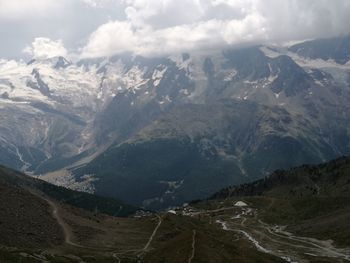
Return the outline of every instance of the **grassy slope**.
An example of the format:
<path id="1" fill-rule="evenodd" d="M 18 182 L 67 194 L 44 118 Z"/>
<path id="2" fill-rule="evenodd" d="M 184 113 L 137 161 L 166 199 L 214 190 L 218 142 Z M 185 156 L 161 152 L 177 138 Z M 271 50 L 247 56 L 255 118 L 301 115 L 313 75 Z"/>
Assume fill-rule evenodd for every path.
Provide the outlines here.
<path id="1" fill-rule="evenodd" d="M 0 261 L 9 262 L 40 262 L 40 260 L 24 258 L 22 253 L 26 252 L 31 255 L 45 252 L 46 258 L 53 262 L 102 262 L 106 263 L 119 261 L 112 257 L 114 253 L 125 262 L 137 262 L 137 255 L 142 255 L 143 262 L 188 262 L 192 252 L 193 231 L 196 230 L 195 243 L 195 254 L 193 262 L 284 262 L 279 258 L 259 251 L 245 238 L 233 232 L 222 230 L 220 225 L 215 223 L 216 218 L 231 218 L 234 214 L 230 210 L 220 213 L 212 214 L 212 218 L 205 216 L 192 217 L 179 215 L 162 214 L 162 223 L 156 233 L 147 253 L 141 253 L 158 222 L 158 217 L 154 215 L 141 218 L 117 218 L 92 213 L 61 205 L 58 212 L 72 231 L 72 241 L 77 243 L 82 247 L 77 247 L 65 245 L 57 246 L 53 252 L 41 248 L 37 251 L 29 249 L 18 249 L 12 250 L 0 248 Z M 347 184 L 348 159 L 341 159 L 330 164 L 319 166 L 306 166 L 291 170 L 294 174 L 301 175 L 298 179 L 286 172 L 277 172 L 273 181 L 265 180 L 266 193 L 254 184 L 260 192 L 254 196 L 247 194 L 255 191 L 247 191 L 245 196 L 239 190 L 237 195 L 231 190 L 229 199 L 224 206 L 232 206 L 233 200 L 243 199 L 253 207 L 258 209 L 258 217 L 269 223 L 288 224 L 290 231 L 303 235 L 318 237 L 324 239 L 333 238 L 339 245 L 348 245 L 349 233 L 347 229 L 349 216 L 346 212 L 349 203 L 346 196 Z M 197 204 L 202 209 L 215 209 L 222 203 L 219 199 Z M 316 181 L 321 190 L 316 195 L 311 187 Z M 313 180 L 305 179 L 309 177 L 310 173 L 314 174 Z M 322 197 L 321 194 L 328 195 L 328 198 Z M 331 262 L 327 261 L 309 261 L 311 262 Z M 336 221 L 329 222 L 330 217 Z M 220 197 L 228 197 L 221 193 Z M 338 179 L 333 181 L 335 174 Z M 301 197 L 300 193 L 307 193 Z"/>
<path id="2" fill-rule="evenodd" d="M 0 180 L 14 186 L 22 188 L 28 188 L 34 190 L 39 191 L 43 193 L 49 197 L 61 202 L 81 208 L 86 209 L 92 211 L 96 211 L 107 214 L 115 216 L 127 216 L 133 214 L 137 209 L 137 208 L 123 203 L 117 200 L 98 196 L 82 192 L 75 191 L 61 187 L 56 186 L 45 182 L 41 180 L 32 178 L 20 173 L 7 168 L 0 166 Z"/>
<path id="3" fill-rule="evenodd" d="M 209 263 L 226 262 L 284 262 L 278 258 L 258 251 L 247 241 L 243 239 L 238 241 L 234 241 L 235 237 L 230 233 L 222 230 L 215 224 L 208 224 L 207 219 L 193 219 L 186 217 L 167 215 L 164 219 L 164 223 L 160 229 L 157 238 L 154 243 L 155 249 L 149 252 L 145 258 L 145 262 L 159 263 L 164 262 L 170 263 L 183 262 L 187 262 L 192 252 L 191 246 L 193 235 L 193 230 L 196 230 L 195 256 L 193 262 L 205 262 Z"/>

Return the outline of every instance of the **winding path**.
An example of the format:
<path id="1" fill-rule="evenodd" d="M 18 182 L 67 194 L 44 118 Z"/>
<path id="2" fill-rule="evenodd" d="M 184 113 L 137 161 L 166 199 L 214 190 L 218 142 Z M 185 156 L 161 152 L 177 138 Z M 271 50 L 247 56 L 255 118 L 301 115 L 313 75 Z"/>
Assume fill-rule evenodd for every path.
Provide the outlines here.
<path id="1" fill-rule="evenodd" d="M 286 232 L 276 230 L 271 226 L 259 220 L 252 225 L 247 226 L 242 222 L 247 220 L 247 218 L 243 216 L 243 221 L 239 224 L 221 220 L 216 220 L 217 223 L 221 224 L 223 230 L 236 232 L 240 233 L 254 245 L 259 251 L 277 256 L 287 262 L 299 262 L 290 258 L 288 250 L 293 247 L 293 248 L 297 249 L 297 253 L 291 257 L 297 257 L 297 260 L 303 260 L 299 257 L 303 254 L 308 255 L 313 255 L 323 257 L 327 257 L 340 260 L 343 262 L 343 260 L 350 261 L 350 256 L 349 251 L 345 251 L 344 249 L 338 249 L 323 241 L 311 238 L 299 237 Z M 258 234 L 261 237 L 265 237 L 264 246 L 256 239 L 252 233 Z M 265 231 L 258 230 L 259 228 L 265 230 Z M 271 238 L 271 235 L 278 239 Z M 270 241 L 267 244 L 266 239 Z M 288 257 L 284 255 L 288 253 Z M 250 227 L 254 225 L 254 228 Z"/>
<path id="2" fill-rule="evenodd" d="M 30 190 L 29 190 L 32 194 L 47 202 L 52 209 L 52 212 L 51 212 L 54 219 L 56 219 L 57 222 L 60 226 L 62 228 L 65 240 L 65 243 L 72 246 L 82 248 L 87 248 L 83 246 L 76 243 L 72 241 L 72 234 L 70 229 L 66 224 L 62 218 L 59 214 L 59 209 L 56 203 L 55 203 L 45 196 L 34 191 Z"/>
<path id="3" fill-rule="evenodd" d="M 153 231 L 152 234 L 149 239 L 147 243 L 143 249 L 142 250 L 143 252 L 147 251 L 149 247 L 153 240 L 153 239 L 157 232 L 159 228 L 162 223 L 162 219 L 160 215 L 159 217 L 158 213 L 156 216 L 158 217 L 158 221 L 159 220 L 157 225 Z"/>

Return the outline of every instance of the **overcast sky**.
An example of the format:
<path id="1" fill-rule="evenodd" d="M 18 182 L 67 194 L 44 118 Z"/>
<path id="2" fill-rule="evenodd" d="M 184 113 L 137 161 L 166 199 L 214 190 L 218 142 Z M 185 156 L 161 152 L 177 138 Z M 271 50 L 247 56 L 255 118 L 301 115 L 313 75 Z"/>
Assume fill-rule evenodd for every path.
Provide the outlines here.
<path id="1" fill-rule="evenodd" d="M 147 56 L 161 55 L 194 50 L 218 48 L 264 43 L 278 43 L 323 37 L 350 34 L 350 0 L 0 0 L 0 31 L 1 37 L 0 58 L 14 59 L 44 58 L 61 55 L 74 59 L 78 58 L 107 56 L 127 51 Z"/>

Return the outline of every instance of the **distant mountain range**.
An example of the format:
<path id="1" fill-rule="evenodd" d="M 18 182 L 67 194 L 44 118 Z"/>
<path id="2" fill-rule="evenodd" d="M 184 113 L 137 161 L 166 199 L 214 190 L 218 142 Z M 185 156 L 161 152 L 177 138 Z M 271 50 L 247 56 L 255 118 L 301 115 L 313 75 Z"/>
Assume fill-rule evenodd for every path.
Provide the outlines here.
<path id="1" fill-rule="evenodd" d="M 277 169 L 287 168 L 305 163 L 317 163 L 350 154 L 350 50 L 350 36 L 332 39 L 308 41 L 290 47 L 262 46 L 202 53 L 183 54 L 160 58 L 135 57 L 130 54 L 72 63 L 61 57 L 44 60 L 34 60 L 29 63 L 1 60 L 0 65 L 0 162 L 14 168 L 38 175 L 54 183 L 119 199 L 134 205 L 155 209 L 179 205 L 190 200 L 209 196 L 225 186 L 251 181 L 260 178 Z"/>

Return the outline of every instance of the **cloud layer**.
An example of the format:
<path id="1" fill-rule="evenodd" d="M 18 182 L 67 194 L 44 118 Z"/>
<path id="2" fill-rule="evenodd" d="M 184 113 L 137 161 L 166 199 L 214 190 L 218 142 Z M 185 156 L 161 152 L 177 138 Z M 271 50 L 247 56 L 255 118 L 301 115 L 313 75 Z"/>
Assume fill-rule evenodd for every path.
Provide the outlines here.
<path id="1" fill-rule="evenodd" d="M 85 45 L 87 40 L 92 32 L 96 30 L 99 26 L 111 20 L 122 19 L 126 17 L 122 3 L 118 0 L 0 0 L 0 33 L 1 37 L 0 54 L 0 58 L 15 59 L 31 59 L 22 52 L 23 48 L 31 44 L 36 37 L 43 37 L 53 39 L 62 39 L 68 50 L 73 51 Z"/>
<path id="2" fill-rule="evenodd" d="M 47 55 L 49 39 L 59 39 L 66 44 L 66 49 L 77 57 L 93 57 L 108 56 L 125 52 L 130 52 L 147 56 L 168 54 L 196 50 L 202 50 L 263 43 L 277 43 L 315 38 L 324 38 L 350 33 L 350 0 L 344 0 L 58 0 L 0 0 L 0 30 L 2 38 L 2 44 L 0 48 L 0 56 L 17 57 L 23 56 L 22 50 L 36 39 L 30 49 L 25 50 L 35 56 L 42 56 Z M 46 44 L 37 40 L 46 38 Z"/>
<path id="3" fill-rule="evenodd" d="M 47 59 L 49 58 L 61 56 L 66 57 L 68 53 L 63 44 L 62 40 L 57 40 L 55 41 L 48 38 L 35 38 L 31 45 L 26 47 L 23 51 L 24 53 L 28 53 L 32 58 L 39 59 Z"/>
<path id="4" fill-rule="evenodd" d="M 54 0 L 24 0 L 26 1 L 20 0 L 0 0 L 0 17 L 4 19 L 8 19 L 13 20 L 21 18 L 40 17 L 44 17 L 48 15 L 50 10 L 58 9 L 60 5 Z"/>
<path id="5" fill-rule="evenodd" d="M 341 34 L 348 34 L 350 30 L 349 24 L 350 20 L 350 1 L 346 0 L 210 0 L 184 0 L 180 2 L 175 0 L 124 0 L 126 19 L 111 21 L 99 27 L 96 31 L 92 33 L 86 45 L 82 50 L 82 57 L 106 56 L 127 51 L 143 55 L 154 55 L 185 51 L 196 49 L 207 49 L 219 47 L 271 42 L 279 42 L 301 40 L 311 38 L 335 36 Z"/>

